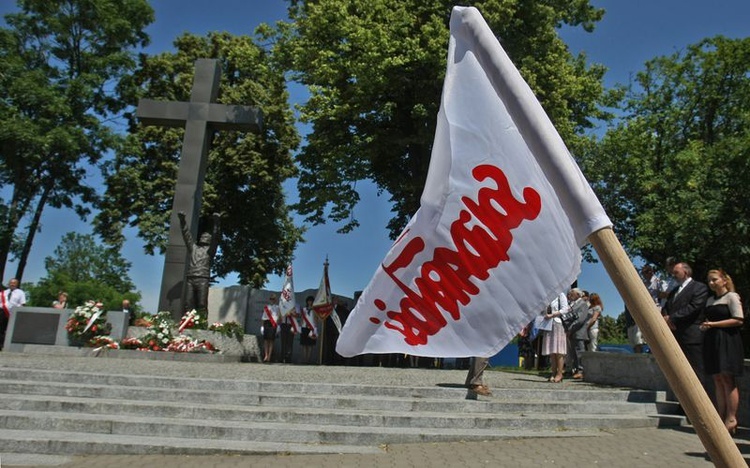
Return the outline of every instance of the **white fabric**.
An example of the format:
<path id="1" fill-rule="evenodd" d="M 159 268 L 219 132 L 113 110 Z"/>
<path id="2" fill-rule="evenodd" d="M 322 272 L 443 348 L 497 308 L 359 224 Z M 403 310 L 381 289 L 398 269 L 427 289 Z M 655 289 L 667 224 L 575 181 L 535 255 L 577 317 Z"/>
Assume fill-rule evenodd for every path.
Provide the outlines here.
<path id="1" fill-rule="evenodd" d="M 310 308 L 304 307 L 301 312 L 303 321 L 304 327 L 310 329 L 312 337 L 317 337 L 318 332 L 315 324 L 315 320 L 314 311 L 312 307 Z"/>
<path id="2" fill-rule="evenodd" d="M 20 307 L 26 304 L 26 299 L 25 292 L 22 290 L 17 288 L 12 290 L 9 288 L 3 291 L 2 293 L 4 296 L 7 307 L 11 310 L 17 307 Z"/>
<path id="3" fill-rule="evenodd" d="M 401 352 L 417 356 L 488 357 L 497 353 L 561 291 L 565 291 L 580 273 L 580 247 L 591 232 L 610 225 L 609 219 L 535 97 L 475 8 L 455 7 L 452 13 L 448 63 L 429 172 L 419 209 L 387 255 L 347 321 L 337 344 L 337 352 L 344 356 L 371 353 Z"/>
<path id="4" fill-rule="evenodd" d="M 321 319 L 325 319 L 333 310 L 333 302 L 328 275 L 328 259 L 324 264 L 324 269 L 320 284 L 313 303 L 313 308 Z"/>
<path id="5" fill-rule="evenodd" d="M 286 317 L 296 310 L 297 306 L 294 292 L 293 279 L 293 270 L 291 265 L 287 266 L 284 284 L 280 293 L 279 304 L 280 316 Z"/>
<path id="6" fill-rule="evenodd" d="M 557 297 L 550 303 L 550 310 L 552 314 L 559 312 L 559 314 L 554 317 L 553 320 L 562 323 L 560 316 L 561 315 L 566 313 L 570 310 L 570 306 L 567 297 L 566 293 L 559 293 Z"/>
<path id="7" fill-rule="evenodd" d="M 676 293 L 675 292 L 675 297 L 681 293 L 684 289 L 692 280 L 692 278 L 691 277 L 687 277 L 679 286 Z"/>

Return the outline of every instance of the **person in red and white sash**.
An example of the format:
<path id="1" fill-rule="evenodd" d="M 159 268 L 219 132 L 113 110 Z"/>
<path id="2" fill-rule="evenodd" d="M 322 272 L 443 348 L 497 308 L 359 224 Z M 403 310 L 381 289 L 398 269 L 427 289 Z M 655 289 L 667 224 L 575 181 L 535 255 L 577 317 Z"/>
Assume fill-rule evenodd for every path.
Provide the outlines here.
<path id="1" fill-rule="evenodd" d="M 12 311 L 17 307 L 25 306 L 26 302 L 26 297 L 24 292 L 19 287 L 19 280 L 13 277 L 9 282 L 9 287 L 0 293 L 0 309 L 3 309 L 0 313 L 0 350 L 4 346 L 5 336 Z"/>
<path id="2" fill-rule="evenodd" d="M 292 363 L 293 345 L 294 335 L 300 333 L 300 326 L 296 319 L 299 315 L 296 308 L 291 310 L 285 315 L 280 320 L 281 350 L 281 361 L 284 363 Z"/>
<path id="3" fill-rule="evenodd" d="M 311 364 L 310 358 L 311 359 L 313 347 L 316 345 L 318 331 L 315 322 L 315 313 L 313 308 L 314 296 L 307 296 L 306 301 L 306 305 L 301 310 L 302 326 L 300 336 L 300 345 L 302 346 L 303 354 L 302 362 L 305 364 Z"/>
<path id="4" fill-rule="evenodd" d="M 275 338 L 280 316 L 280 312 L 277 295 L 272 293 L 269 298 L 269 303 L 263 308 L 262 317 L 262 329 L 264 344 L 264 353 L 263 362 L 271 362 Z"/>

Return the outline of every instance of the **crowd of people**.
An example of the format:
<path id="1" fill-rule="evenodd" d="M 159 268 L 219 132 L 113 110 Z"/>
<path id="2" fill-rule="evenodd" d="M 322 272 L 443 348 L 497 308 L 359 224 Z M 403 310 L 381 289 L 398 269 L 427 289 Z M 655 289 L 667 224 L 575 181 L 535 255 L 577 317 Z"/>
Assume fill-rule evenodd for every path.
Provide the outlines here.
<path id="1" fill-rule="evenodd" d="M 294 342 L 297 337 L 302 350 L 300 364 L 310 364 L 317 363 L 320 358 L 329 363 L 330 359 L 331 337 L 335 339 L 334 334 L 335 326 L 329 318 L 321 318 L 317 316 L 313 307 L 314 296 L 306 296 L 305 306 L 282 313 L 279 307 L 279 300 L 276 294 L 272 293 L 269 298 L 261 313 L 261 333 L 263 340 L 263 351 L 262 362 L 267 363 L 273 362 L 292 363 Z M 318 344 L 319 334 L 318 329 L 322 325 L 330 336 L 326 341 L 324 348 L 325 356 L 313 356 L 313 349 Z M 336 301 L 334 308 L 337 314 L 343 314 L 344 321 L 348 312 L 344 306 Z M 280 350 L 276 360 L 273 355 L 277 334 L 280 339 Z"/>
<path id="2" fill-rule="evenodd" d="M 717 410 L 729 432 L 734 433 L 737 427 L 737 415 L 739 403 L 739 391 L 735 379 L 743 374 L 744 350 L 740 331 L 744 321 L 740 297 L 736 292 L 732 278 L 722 269 L 710 269 L 706 277 L 707 285 L 692 278 L 692 268 L 688 263 L 671 261 L 667 265 L 673 281 L 665 286 L 661 285 L 657 295 L 651 294 L 660 309 L 666 323 L 673 332 L 676 340 L 701 383 L 707 388 L 706 378 L 710 376 L 714 385 L 714 399 Z"/>
<path id="3" fill-rule="evenodd" d="M 736 378 L 743 374 L 744 352 L 741 331 L 744 321 L 742 304 L 731 277 L 722 269 L 708 270 L 705 283 L 692 278 L 692 268 L 688 263 L 669 258 L 664 266 L 669 278 L 664 279 L 652 264 L 641 267 L 641 276 L 657 310 L 662 316 L 700 382 L 709 390 L 707 378 L 711 378 L 714 389 L 714 403 L 729 432 L 736 432 L 739 395 Z M 598 321 L 604 306 L 598 294 L 574 288 L 556 297 L 539 318 L 530 324 L 521 334 L 525 345 L 520 347 L 522 351 L 534 355 L 531 342 L 538 329 L 541 339 L 541 355 L 549 358 L 550 382 L 562 382 L 567 370 L 574 380 L 583 378 L 584 369 L 581 351 L 598 351 Z M 635 353 L 643 353 L 647 345 L 645 337 L 627 307 L 625 312 L 628 340 Z"/>
<path id="4" fill-rule="evenodd" d="M 723 269 L 711 269 L 707 274 L 706 283 L 693 279 L 691 265 L 669 258 L 664 266 L 669 278 L 664 279 L 651 264 L 641 267 L 642 280 L 653 301 L 699 379 L 705 386 L 707 376 L 711 377 L 715 391 L 715 404 L 729 432 L 736 431 L 739 394 L 736 378 L 743 373 L 744 351 L 740 330 L 744 322 L 742 304 L 731 277 Z M 600 295 L 574 287 L 565 293 L 560 293 L 539 316 L 522 331 L 518 352 L 548 358 L 550 371 L 549 382 L 560 383 L 567 374 L 575 380 L 583 378 L 584 366 L 583 351 L 598 351 L 599 320 L 605 308 Z M 276 335 L 281 337 L 281 350 L 275 361 L 291 363 L 294 343 L 297 338 L 302 351 L 301 364 L 317 363 L 336 364 L 335 340 L 338 335 L 334 319 L 318 317 L 313 308 L 314 297 L 307 296 L 305 306 L 284 314 L 280 313 L 277 294 L 272 294 L 262 312 L 263 362 L 272 362 Z M 14 308 L 26 305 L 26 296 L 14 277 L 0 294 L 0 350 L 3 344 L 10 316 Z M 482 395 L 492 394 L 481 378 L 488 361 L 483 358 L 473 358 L 466 381 L 467 387 Z M 644 335 L 626 307 L 627 337 L 635 353 L 642 353 L 647 345 Z M 68 309 L 68 294 L 61 290 L 52 307 Z M 336 304 L 335 313 L 343 323 L 349 312 L 342 304 Z M 132 326 L 135 314 L 128 300 L 123 300 L 123 311 L 127 312 Z M 417 366 L 420 360 L 400 355 L 401 363 Z M 319 330 L 324 327 L 323 334 L 329 335 L 326 343 L 319 343 Z M 313 349 L 320 344 L 323 351 L 320 356 L 313 356 Z M 540 347 L 532 350 L 532 343 L 537 334 Z M 392 359 L 389 355 L 379 355 L 377 359 Z M 337 362 L 356 365 L 358 362 Z"/>
<path id="5" fill-rule="evenodd" d="M 604 308 L 603 303 L 599 295 L 574 287 L 569 290 L 567 294 L 561 293 L 551 302 L 541 316 L 529 325 L 542 331 L 541 356 L 548 356 L 551 373 L 548 381 L 559 384 L 564 378 L 566 366 L 570 371 L 570 375 L 576 380 L 583 379 L 583 361 L 581 353 L 585 351 L 598 351 L 598 343 L 599 320 Z M 523 334 L 529 334 L 528 329 Z"/>

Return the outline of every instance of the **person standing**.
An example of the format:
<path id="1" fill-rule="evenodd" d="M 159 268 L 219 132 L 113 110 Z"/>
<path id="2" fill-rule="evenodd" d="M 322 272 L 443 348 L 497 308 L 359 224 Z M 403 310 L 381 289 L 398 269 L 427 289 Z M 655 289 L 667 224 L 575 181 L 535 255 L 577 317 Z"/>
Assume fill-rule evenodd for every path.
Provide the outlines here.
<path id="1" fill-rule="evenodd" d="M 598 344 L 599 326 L 598 322 L 603 312 L 603 303 L 600 296 L 596 293 L 592 293 L 589 298 L 589 318 L 586 326 L 588 330 L 589 338 L 589 345 L 588 350 L 594 352 L 598 351 Z"/>
<path id="2" fill-rule="evenodd" d="M 488 386 L 484 384 L 483 378 L 483 374 L 489 363 L 489 359 L 484 357 L 471 357 L 471 364 L 466 379 L 465 384 L 473 393 L 484 396 L 491 396 L 492 394 Z"/>
<path id="3" fill-rule="evenodd" d="M 264 353 L 263 362 L 271 362 L 271 361 L 278 323 L 280 314 L 277 295 L 272 293 L 269 298 L 269 303 L 264 306 L 262 316 L 262 329 L 264 348 Z"/>
<path id="4" fill-rule="evenodd" d="M 568 350 L 571 367 L 572 378 L 578 380 L 583 378 L 583 365 L 581 359 L 581 353 L 585 351 L 589 340 L 587 324 L 589 319 L 589 308 L 588 303 L 581 290 L 577 288 L 572 288 L 568 294 L 568 300 L 570 304 L 570 310 L 577 313 L 578 317 L 567 332 L 570 344 Z"/>
<path id="5" fill-rule="evenodd" d="M 651 297 L 657 309 L 661 312 L 669 291 L 669 283 L 661 278 L 658 272 L 656 272 L 653 266 L 649 264 L 645 264 L 641 269 L 641 278 Z M 632 318 L 629 311 L 626 308 L 626 314 L 627 331 L 629 342 L 635 353 L 642 353 L 645 341 L 638 326 Z M 670 257 L 667 262 L 670 273 L 675 263 L 674 259 Z M 672 278 L 673 288 L 677 286 L 676 281 Z"/>
<path id="6" fill-rule="evenodd" d="M 560 316 L 568 311 L 569 307 L 566 295 L 561 292 L 558 297 L 548 306 L 545 315 L 545 319 L 552 321 L 551 331 L 543 331 L 543 336 L 542 355 L 550 356 L 551 375 L 548 381 L 556 383 L 562 382 L 564 369 L 564 358 L 567 352 L 567 342 L 566 335 Z"/>
<path id="7" fill-rule="evenodd" d="M 133 326 L 135 322 L 135 310 L 128 299 L 123 299 L 122 304 L 122 312 L 126 313 L 128 318 L 128 325 Z"/>
<path id="8" fill-rule="evenodd" d="M 311 364 L 312 351 L 317 341 L 317 328 L 315 324 L 315 315 L 313 307 L 314 297 L 312 296 L 306 296 L 306 305 L 301 309 L 302 326 L 300 336 L 300 343 L 303 352 L 302 361 L 305 364 Z"/>
<path id="9" fill-rule="evenodd" d="M 281 361 L 284 363 L 292 363 L 294 335 L 299 333 L 299 325 L 296 318 L 299 315 L 295 309 L 288 311 L 281 319 L 280 328 L 281 350 Z"/>
<path id="10" fill-rule="evenodd" d="M 52 306 L 53 308 L 60 309 L 65 309 L 67 306 L 67 302 L 68 294 L 63 291 L 58 292 L 58 296 L 57 300 L 53 301 Z"/>
<path id="11" fill-rule="evenodd" d="M 670 292 L 662 311 L 663 318 L 674 334 L 675 338 L 701 383 L 705 386 L 704 379 L 703 352 L 703 333 L 700 327 L 704 320 L 704 309 L 708 296 L 708 287 L 703 283 L 692 279 L 692 268 L 686 262 L 680 262 L 673 267 L 672 274 L 678 286 Z"/>
<path id="12" fill-rule="evenodd" d="M 743 362 L 744 352 L 741 334 L 741 328 L 744 322 L 741 300 L 735 289 L 731 277 L 721 269 L 709 270 L 707 277 L 708 285 L 712 292 L 706 303 L 705 312 L 705 320 L 700 327 L 705 332 L 703 353 L 705 372 L 714 378 L 717 411 L 722 418 L 728 431 L 733 434 L 737 427 L 737 414 L 739 403 L 739 393 L 735 378 L 743 374 Z"/>
<path id="13" fill-rule="evenodd" d="M 11 314 L 15 308 L 25 306 L 26 302 L 26 296 L 24 291 L 19 288 L 19 280 L 13 277 L 9 282 L 8 288 L 0 293 L 0 308 L 2 309 L 0 312 L 0 350 L 3 348 L 8 325 L 9 323 Z"/>

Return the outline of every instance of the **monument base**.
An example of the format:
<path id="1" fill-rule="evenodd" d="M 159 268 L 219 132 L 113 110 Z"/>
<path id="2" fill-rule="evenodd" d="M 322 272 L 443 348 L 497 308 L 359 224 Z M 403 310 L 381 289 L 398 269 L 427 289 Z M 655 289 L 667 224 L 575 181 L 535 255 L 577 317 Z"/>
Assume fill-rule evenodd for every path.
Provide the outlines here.
<path id="1" fill-rule="evenodd" d="M 20 351 L 26 354 L 67 356 L 74 357 L 93 357 L 119 359 L 138 359 L 168 361 L 221 363 L 238 362 L 242 360 L 241 356 L 215 353 L 190 353 L 159 351 L 146 351 L 122 349 L 61 346 L 33 345 L 24 345 Z"/>
<path id="2" fill-rule="evenodd" d="M 217 354 L 237 357 L 237 360 L 250 361 L 259 361 L 260 351 L 257 337 L 253 335 L 244 335 L 243 340 L 238 340 L 233 337 L 228 337 L 216 331 L 188 329 L 183 331 L 183 334 L 197 340 L 206 340 L 219 350 Z M 136 338 L 140 339 L 148 333 L 149 328 L 143 327 L 136 327 L 130 326 L 125 337 L 130 338 Z M 174 354 L 185 354 L 192 355 L 201 353 L 171 353 Z M 167 353 L 162 351 L 156 351 L 149 354 Z M 132 350 L 117 350 L 120 351 L 134 351 Z"/>
<path id="3" fill-rule="evenodd" d="M 3 349 L 12 352 L 22 352 L 27 345 L 45 345 L 62 347 L 68 345 L 68 335 L 65 325 L 73 310 L 38 307 L 17 307 L 11 314 Z M 128 317 L 127 313 L 120 311 L 106 311 L 106 321 L 112 326 L 110 336 L 114 339 L 120 341 L 125 335 L 125 330 L 127 329 Z"/>

